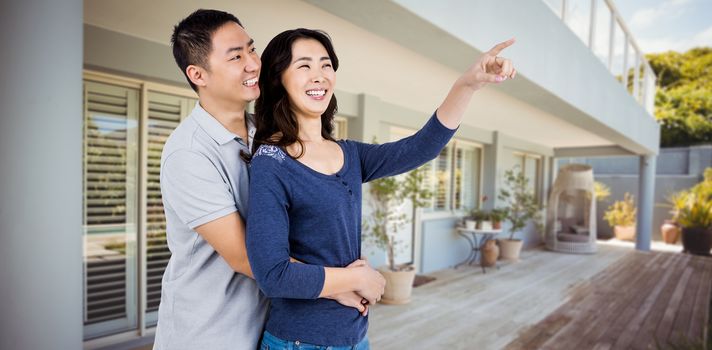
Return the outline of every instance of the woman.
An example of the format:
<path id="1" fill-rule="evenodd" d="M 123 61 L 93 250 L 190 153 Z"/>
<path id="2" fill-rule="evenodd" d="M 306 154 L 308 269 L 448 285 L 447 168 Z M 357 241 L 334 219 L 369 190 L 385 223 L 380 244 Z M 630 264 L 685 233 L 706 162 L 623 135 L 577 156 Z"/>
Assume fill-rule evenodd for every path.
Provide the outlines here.
<path id="1" fill-rule="evenodd" d="M 361 257 L 361 184 L 377 178 L 395 175 L 408 171 L 436 157 L 452 136 L 474 91 L 489 83 L 502 81 L 516 75 L 510 61 L 495 56 L 503 49 L 512 44 L 513 40 L 497 45 L 456 81 L 446 99 L 422 129 L 412 136 L 393 143 L 374 145 L 351 141 L 335 141 L 332 136 L 332 122 L 337 106 L 334 93 L 338 60 L 328 36 L 323 32 L 299 28 L 278 34 L 267 46 L 262 55 L 263 68 L 259 80 L 262 95 L 256 102 L 256 131 L 251 169 L 250 195 L 246 238 L 249 258 L 254 275 L 261 289 L 272 301 L 263 339 L 263 348 L 276 349 L 309 345 L 349 349 L 368 349 L 367 331 L 368 321 L 357 310 L 320 296 L 354 292 L 366 298 L 372 303 L 380 298 L 365 295 L 340 279 L 338 268 L 346 266 Z M 290 262 L 290 256 L 304 263 Z"/>

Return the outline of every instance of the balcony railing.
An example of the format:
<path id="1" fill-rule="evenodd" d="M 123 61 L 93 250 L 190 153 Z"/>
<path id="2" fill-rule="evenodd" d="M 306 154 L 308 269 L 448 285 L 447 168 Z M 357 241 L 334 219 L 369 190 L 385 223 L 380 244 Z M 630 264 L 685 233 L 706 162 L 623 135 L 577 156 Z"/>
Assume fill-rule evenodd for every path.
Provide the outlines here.
<path id="1" fill-rule="evenodd" d="M 656 82 L 656 76 L 644 55 L 614 4 L 612 0 L 543 0 L 562 20 L 591 50 L 607 67 L 613 76 L 626 87 L 627 91 L 647 110 L 649 114 L 654 115 L 654 106 Z"/>

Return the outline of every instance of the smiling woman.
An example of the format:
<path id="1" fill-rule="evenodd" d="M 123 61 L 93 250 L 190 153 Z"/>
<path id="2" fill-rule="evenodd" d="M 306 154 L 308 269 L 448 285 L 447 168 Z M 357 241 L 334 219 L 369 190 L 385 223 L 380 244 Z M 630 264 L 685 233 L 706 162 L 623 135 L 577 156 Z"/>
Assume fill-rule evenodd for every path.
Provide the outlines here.
<path id="1" fill-rule="evenodd" d="M 272 302 L 263 338 L 263 348 L 283 349 L 311 345 L 336 349 L 369 349 L 367 307 L 380 300 L 383 290 L 382 278 L 357 280 L 355 289 L 342 272 L 364 267 L 366 263 L 361 260 L 361 184 L 369 181 L 406 172 L 436 157 L 452 137 L 474 92 L 488 84 L 500 82 L 514 77 L 516 73 L 510 61 L 497 56 L 500 51 L 512 44 L 513 40 L 499 44 L 486 53 L 455 82 L 447 97 L 426 124 L 415 134 L 395 142 L 375 145 L 348 140 L 335 141 L 332 135 L 337 102 L 334 93 L 339 62 L 329 38 L 324 32 L 300 28 L 279 33 L 266 47 L 262 56 L 263 66 L 259 81 L 262 96 L 256 101 L 256 131 L 253 149 L 246 242 L 252 271 L 260 288 Z"/>
<path id="2" fill-rule="evenodd" d="M 315 31 L 307 32 L 296 30 L 287 34 L 283 33 L 273 39 L 263 53 L 263 58 L 272 63 L 270 68 L 261 72 L 260 83 L 262 88 L 271 92 L 256 101 L 255 110 L 257 115 L 273 114 L 270 108 L 274 107 L 273 118 L 257 118 L 256 123 L 257 129 L 254 146 L 255 150 L 263 143 L 284 147 L 291 146 L 296 147 L 296 158 L 303 156 L 305 139 L 299 137 L 299 132 L 297 115 L 306 117 L 310 120 L 320 119 L 321 127 L 320 135 L 313 136 L 333 141 L 333 119 L 337 109 L 337 100 L 333 94 L 339 62 L 331 42 L 324 33 Z"/>

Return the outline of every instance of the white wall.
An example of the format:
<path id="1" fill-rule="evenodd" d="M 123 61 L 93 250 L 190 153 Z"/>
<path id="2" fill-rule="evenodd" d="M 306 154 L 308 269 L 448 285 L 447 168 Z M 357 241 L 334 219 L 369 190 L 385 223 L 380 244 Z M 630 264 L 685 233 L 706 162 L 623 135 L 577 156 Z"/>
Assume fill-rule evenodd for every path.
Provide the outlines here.
<path id="1" fill-rule="evenodd" d="M 383 101 L 428 114 L 436 109 L 460 73 L 460 69 L 454 69 L 345 20 L 315 6 L 301 1 L 241 1 L 213 0 L 200 2 L 200 7 L 221 9 L 234 13 L 243 23 L 250 34 L 255 38 L 258 49 L 263 48 L 272 37 L 283 30 L 301 27 L 325 29 L 332 37 L 342 65 L 338 73 L 338 90 L 354 93 L 364 93 L 378 97 Z M 538 107 L 521 101 L 495 89 L 486 89 L 475 94 L 463 124 L 489 130 L 500 130 L 510 135 L 552 147 L 564 147 L 611 144 L 606 140 L 579 127 L 563 121 L 559 117 L 543 111 Z M 198 7 L 194 2 L 161 0 L 146 2 L 138 0 L 86 0 L 85 5 L 85 23 L 168 45 L 173 25 Z M 433 46 L 431 50 L 447 50 L 450 48 Z M 491 44 L 500 38 L 492 35 Z"/>

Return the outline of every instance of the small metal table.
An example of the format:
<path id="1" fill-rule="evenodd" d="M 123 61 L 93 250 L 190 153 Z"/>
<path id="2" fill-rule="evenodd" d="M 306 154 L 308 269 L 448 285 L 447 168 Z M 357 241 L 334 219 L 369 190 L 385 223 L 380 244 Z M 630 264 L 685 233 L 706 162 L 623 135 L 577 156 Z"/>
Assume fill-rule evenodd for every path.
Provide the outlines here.
<path id="1" fill-rule="evenodd" d="M 477 261 L 478 256 L 480 253 L 480 248 L 482 244 L 495 237 L 503 231 L 500 229 L 494 230 L 469 229 L 464 227 L 457 227 L 456 230 L 459 235 L 463 237 L 469 242 L 471 249 L 467 258 L 455 266 L 456 270 L 460 266 L 466 264 L 470 265 Z M 483 273 L 486 273 L 484 265 L 483 267 L 482 265 Z"/>

